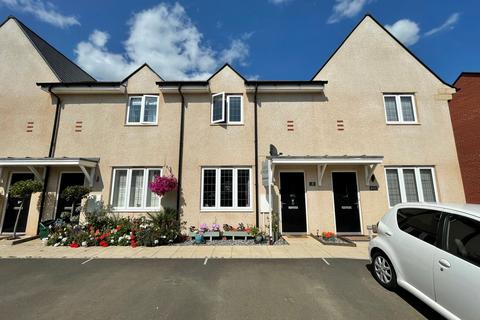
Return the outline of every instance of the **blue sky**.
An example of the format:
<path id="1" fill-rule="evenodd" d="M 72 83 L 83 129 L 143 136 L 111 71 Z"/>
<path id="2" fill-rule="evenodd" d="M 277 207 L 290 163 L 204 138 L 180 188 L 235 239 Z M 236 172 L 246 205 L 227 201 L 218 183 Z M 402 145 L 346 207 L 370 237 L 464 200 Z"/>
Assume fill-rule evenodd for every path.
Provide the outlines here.
<path id="1" fill-rule="evenodd" d="M 66 55 L 99 79 L 114 80 L 122 78 L 144 62 L 149 63 L 160 75 L 169 80 L 204 78 L 225 62 L 229 62 L 246 77 L 257 79 L 310 79 L 362 17 L 366 13 L 371 13 L 378 21 L 387 26 L 422 60 L 445 80 L 451 83 L 463 71 L 480 71 L 480 0 L 406 0 L 398 1 L 376 0 L 327 0 L 309 1 L 299 0 L 185 1 L 128 1 L 110 0 L 56 1 L 34 0 L 0 0 L 0 15 L 2 19 L 13 14 Z"/>

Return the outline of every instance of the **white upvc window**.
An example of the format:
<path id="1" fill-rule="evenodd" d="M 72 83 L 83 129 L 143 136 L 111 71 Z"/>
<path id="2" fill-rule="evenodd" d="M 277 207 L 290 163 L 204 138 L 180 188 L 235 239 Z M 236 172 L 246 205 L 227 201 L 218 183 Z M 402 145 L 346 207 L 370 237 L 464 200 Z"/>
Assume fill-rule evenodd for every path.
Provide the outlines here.
<path id="1" fill-rule="evenodd" d="M 152 95 L 145 95 L 141 96 L 130 96 L 128 101 L 127 114 L 126 125 L 156 125 L 158 117 L 158 96 Z"/>
<path id="2" fill-rule="evenodd" d="M 162 175 L 162 168 L 116 168 L 113 170 L 111 199 L 110 204 L 115 211 L 146 211 L 160 208 L 160 197 L 150 191 L 148 186 L 150 182 L 153 182 L 156 176 Z"/>
<path id="3" fill-rule="evenodd" d="M 225 121 L 225 93 L 221 92 L 223 93 L 214 94 L 212 95 L 211 114 L 211 123 L 221 123 Z"/>
<path id="4" fill-rule="evenodd" d="M 384 105 L 386 121 L 387 124 L 417 124 L 417 118 L 415 102 L 414 95 L 410 94 L 384 94 Z"/>
<path id="5" fill-rule="evenodd" d="M 399 203 L 410 202 L 437 202 L 438 198 L 435 182 L 435 173 L 433 167 L 386 167 L 385 170 L 389 204 L 391 207 Z"/>
<path id="6" fill-rule="evenodd" d="M 243 124 L 243 95 L 227 94 L 224 92 L 212 95 L 211 112 L 211 123 L 214 124 L 224 123 L 227 124 Z"/>
<path id="7" fill-rule="evenodd" d="M 230 167 L 207 167 L 202 168 L 201 191 L 201 211 L 251 211 L 252 207 L 252 190 L 251 168 L 243 167 L 234 168 Z"/>

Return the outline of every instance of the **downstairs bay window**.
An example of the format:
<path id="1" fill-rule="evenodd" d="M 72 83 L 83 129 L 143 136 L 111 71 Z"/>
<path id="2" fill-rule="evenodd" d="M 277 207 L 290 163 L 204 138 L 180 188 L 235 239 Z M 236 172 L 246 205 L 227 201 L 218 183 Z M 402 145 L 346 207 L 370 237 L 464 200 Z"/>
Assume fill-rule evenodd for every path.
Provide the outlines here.
<path id="1" fill-rule="evenodd" d="M 434 171 L 432 167 L 389 167 L 385 169 L 388 193 L 390 207 L 399 203 L 406 202 L 436 202 L 437 200 Z"/>
<path id="2" fill-rule="evenodd" d="M 251 168 L 202 168 L 201 193 L 201 211 L 246 211 L 251 210 L 252 206 L 251 180 Z"/>
<path id="3" fill-rule="evenodd" d="M 114 211 L 145 211 L 159 209 L 160 207 L 160 197 L 150 191 L 148 187 L 149 183 L 154 181 L 155 176 L 161 175 L 162 171 L 161 168 L 115 168 L 113 172 L 111 199 L 111 205 Z"/>

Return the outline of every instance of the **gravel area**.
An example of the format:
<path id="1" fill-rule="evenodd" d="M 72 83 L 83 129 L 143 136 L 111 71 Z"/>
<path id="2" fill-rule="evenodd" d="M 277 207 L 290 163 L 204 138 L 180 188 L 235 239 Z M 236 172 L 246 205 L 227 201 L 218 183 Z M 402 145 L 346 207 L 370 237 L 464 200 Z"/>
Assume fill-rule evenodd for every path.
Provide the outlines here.
<path id="1" fill-rule="evenodd" d="M 262 242 L 263 243 L 256 244 L 253 239 L 248 239 L 246 240 L 242 239 L 238 239 L 234 240 L 230 239 L 225 240 L 219 239 L 215 239 L 211 241 L 207 240 L 205 244 L 195 244 L 195 240 L 188 240 L 184 242 L 172 244 L 178 246 L 189 246 L 193 245 L 198 246 L 260 246 L 265 245 L 263 246 L 269 245 L 267 240 Z M 281 238 L 272 245 L 288 245 L 288 243 L 285 239 Z"/>

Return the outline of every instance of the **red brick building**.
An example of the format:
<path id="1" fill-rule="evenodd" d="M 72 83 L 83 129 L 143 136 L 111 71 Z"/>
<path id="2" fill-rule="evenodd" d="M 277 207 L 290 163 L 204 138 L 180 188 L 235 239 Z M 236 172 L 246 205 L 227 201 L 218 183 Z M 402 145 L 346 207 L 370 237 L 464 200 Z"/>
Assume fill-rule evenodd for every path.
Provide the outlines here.
<path id="1" fill-rule="evenodd" d="M 457 90 L 449 104 L 451 117 L 456 143 L 457 150 L 462 176 L 467 203 L 480 203 L 480 72 L 462 72 L 454 83 Z"/>

